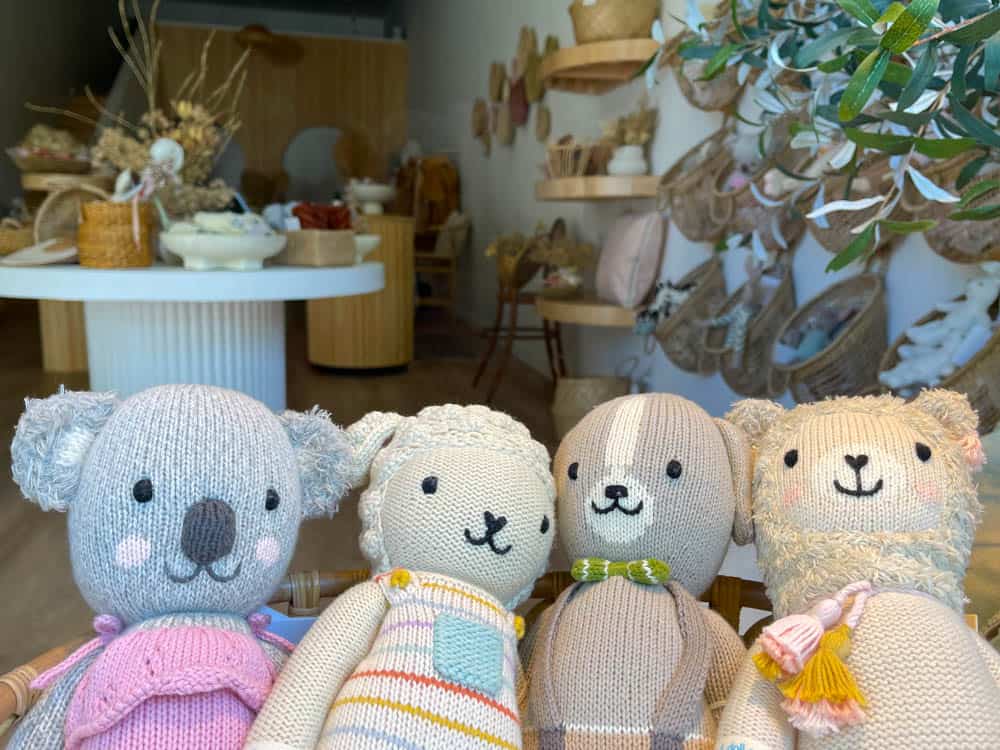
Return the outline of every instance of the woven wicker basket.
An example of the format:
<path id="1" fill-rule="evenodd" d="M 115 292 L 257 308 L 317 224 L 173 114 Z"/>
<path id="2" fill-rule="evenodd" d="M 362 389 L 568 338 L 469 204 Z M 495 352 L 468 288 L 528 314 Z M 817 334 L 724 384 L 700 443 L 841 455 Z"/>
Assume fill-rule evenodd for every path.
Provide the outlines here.
<path id="1" fill-rule="evenodd" d="M 560 440 L 592 409 L 600 404 L 612 399 L 629 393 L 630 383 L 628 379 L 623 377 L 581 377 L 577 378 L 563 377 L 556 382 L 552 411 L 557 436 Z"/>
<path id="2" fill-rule="evenodd" d="M 574 143 L 565 145 L 551 144 L 546 148 L 546 159 L 545 172 L 551 178 L 555 179 L 559 178 L 583 176 L 586 172 L 590 161 L 590 155 L 593 147 L 589 144 Z"/>
<path id="3" fill-rule="evenodd" d="M 984 435 L 992 432 L 1000 420 L 1000 330 L 998 330 L 975 356 L 959 369 L 934 387 L 946 389 L 966 394 L 973 408 L 979 413 L 979 432 Z M 899 347 L 909 341 L 904 332 L 893 344 L 882 359 L 879 368 L 880 372 L 893 368 L 899 363 Z M 936 310 L 921 318 L 913 325 L 921 325 L 941 318 L 946 314 Z M 989 313 L 995 318 L 997 313 L 997 305 L 995 302 Z"/>
<path id="4" fill-rule="evenodd" d="M 83 184 L 55 191 L 49 194 L 38 208 L 34 225 L 34 243 L 40 243 L 50 239 L 69 239 L 75 241 L 82 216 L 82 205 L 89 202 L 109 200 L 110 195 L 101 189 L 93 186 Z"/>
<path id="5" fill-rule="evenodd" d="M 14 163 L 21 172 L 30 173 L 77 174 L 83 174 L 91 171 L 91 163 L 87 160 L 38 155 L 24 155 L 17 153 L 16 149 L 9 149 L 8 153 Z"/>
<path id="6" fill-rule="evenodd" d="M 722 73 L 709 80 L 701 80 L 705 60 L 684 60 L 676 59 L 673 66 L 678 85 L 685 98 L 691 106 L 704 111 L 718 111 L 726 109 L 737 100 L 745 86 L 738 81 L 738 66 L 727 67 Z"/>
<path id="7" fill-rule="evenodd" d="M 139 205 L 139 244 L 135 240 L 133 226 L 133 205 L 129 203 L 116 203 L 108 201 L 95 201 L 81 205 L 83 218 L 78 231 L 78 247 L 81 266 L 100 268 L 116 268 L 147 267 L 153 264 L 153 255 L 151 238 L 154 222 L 153 208 L 148 204 Z"/>
<path id="8" fill-rule="evenodd" d="M 788 319 L 775 338 L 775 342 L 783 340 L 787 330 L 798 325 L 814 312 L 819 305 L 861 301 L 861 308 L 827 347 L 805 361 L 792 364 L 776 363 L 771 354 L 774 372 L 786 377 L 793 397 L 800 404 L 834 396 L 855 395 L 877 391 L 880 360 L 887 346 L 887 315 L 883 279 L 875 273 L 863 273 L 836 284 L 815 297 Z"/>
<path id="9" fill-rule="evenodd" d="M 4 218 L 0 224 L 0 256 L 10 254 L 33 244 L 34 240 L 34 233 L 32 225 L 24 226 L 14 219 Z"/>
<path id="10" fill-rule="evenodd" d="M 819 243 L 829 252 L 838 254 L 845 249 L 853 237 L 850 229 L 873 217 L 880 208 L 876 205 L 868 209 L 857 211 L 841 211 L 825 215 L 827 227 L 823 228 L 818 224 L 816 219 L 806 219 L 808 230 Z M 845 196 L 847 177 L 840 174 L 830 175 L 822 181 L 824 203 L 842 199 L 857 200 L 878 194 L 886 179 L 891 179 L 886 162 L 880 161 L 860 171 L 853 181 L 850 194 Z M 900 236 L 883 230 L 876 250 L 885 249 Z M 892 213 L 894 218 L 903 218 L 901 207 Z M 861 190 L 858 185 L 867 180 L 869 190 Z M 802 213 L 808 213 L 811 208 L 805 209 Z M 809 198 L 815 197 L 815 193 L 810 193 Z"/>
<path id="11" fill-rule="evenodd" d="M 593 4 L 587 5 L 581 0 L 575 0 L 568 9 L 573 23 L 575 40 L 577 44 L 614 40 L 648 38 L 659 10 L 659 0 L 597 0 Z"/>
<path id="12" fill-rule="evenodd" d="M 654 334 L 666 356 L 676 366 L 684 371 L 706 375 L 713 373 L 717 366 L 717 358 L 704 356 L 703 348 L 704 330 L 696 323 L 711 316 L 725 301 L 725 282 L 721 262 L 718 257 L 713 257 L 691 271 L 676 284 L 682 287 L 690 283 L 697 284 L 688 299 L 659 326 Z"/>
<path id="13" fill-rule="evenodd" d="M 658 202 L 661 210 L 669 210 L 671 221 L 687 239 L 697 242 L 715 242 L 723 236 L 726 227 L 713 221 L 708 210 L 717 173 L 730 160 L 724 142 L 730 131 L 726 128 L 722 128 L 690 149 L 674 163 L 661 179 L 658 190 Z"/>
<path id="14" fill-rule="evenodd" d="M 795 297 L 792 276 L 789 268 L 779 265 L 777 269 L 783 274 L 769 300 L 749 324 L 741 359 L 737 361 L 731 349 L 725 345 L 727 329 L 722 327 L 703 329 L 704 339 L 703 347 L 706 357 L 714 359 L 724 380 L 734 392 L 747 397 L 772 397 L 784 392 L 788 379 L 772 371 L 771 353 L 779 332 L 795 309 Z M 714 315 L 724 314 L 740 303 L 743 287 L 741 286 Z"/>

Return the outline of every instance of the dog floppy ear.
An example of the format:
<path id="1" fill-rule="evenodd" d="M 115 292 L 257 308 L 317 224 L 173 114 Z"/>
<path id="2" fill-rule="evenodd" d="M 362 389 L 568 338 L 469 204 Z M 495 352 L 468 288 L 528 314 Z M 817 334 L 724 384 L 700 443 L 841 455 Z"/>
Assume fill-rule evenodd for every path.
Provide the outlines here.
<path id="1" fill-rule="evenodd" d="M 13 478 L 26 498 L 36 503 L 44 510 L 66 511 L 76 495 L 86 457 L 96 437 L 119 404 L 117 397 L 112 393 L 62 391 L 45 399 L 26 399 L 24 412 L 18 422 L 11 448 Z"/>
<path id="2" fill-rule="evenodd" d="M 330 415 L 325 411 L 315 407 L 307 412 L 285 411 L 279 417 L 291 443 L 299 469 L 299 474 L 303 497 L 302 513 L 304 518 L 311 518 L 334 515 L 339 508 L 339 501 L 350 489 L 349 475 L 352 458 L 352 453 L 344 432 L 331 421 Z"/>
<path id="3" fill-rule="evenodd" d="M 762 399 L 745 399 L 734 404 L 732 409 L 726 414 L 725 419 L 741 428 L 749 440 L 752 447 L 756 449 L 765 435 L 771 428 L 785 413 L 785 409 L 778 403 Z"/>
<path id="4" fill-rule="evenodd" d="M 751 500 L 752 470 L 752 452 L 750 444 L 743 430 L 736 425 L 724 419 L 714 419 L 722 437 L 728 455 L 736 504 L 732 533 L 733 539 L 739 546 L 753 541 L 754 535 Z"/>

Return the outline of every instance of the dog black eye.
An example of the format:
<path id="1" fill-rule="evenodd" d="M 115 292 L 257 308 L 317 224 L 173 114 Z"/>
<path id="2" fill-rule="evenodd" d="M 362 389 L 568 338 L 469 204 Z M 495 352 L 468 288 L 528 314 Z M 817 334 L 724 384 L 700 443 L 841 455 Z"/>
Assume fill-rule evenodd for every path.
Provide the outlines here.
<path id="1" fill-rule="evenodd" d="M 918 442 L 916 445 L 916 453 L 918 458 L 923 462 L 927 462 L 931 458 L 932 452 L 929 446 Z"/>
<path id="2" fill-rule="evenodd" d="M 545 515 L 543 515 L 540 528 L 540 533 L 544 534 L 548 531 L 550 524 L 548 517 Z"/>
<path id="3" fill-rule="evenodd" d="M 568 475 L 571 480 L 576 480 L 578 477 L 578 472 L 579 464 L 576 462 L 570 464 L 568 468 Z"/>
<path id="4" fill-rule="evenodd" d="M 141 479 L 132 487 L 132 493 L 135 500 L 140 503 L 145 503 L 150 501 L 153 497 L 153 488 L 151 480 L 147 479 Z"/>
<path id="5" fill-rule="evenodd" d="M 277 492 L 272 488 L 267 490 L 265 505 L 266 510 L 271 511 L 275 510 L 278 506 L 280 502 L 280 498 Z"/>
<path id="6" fill-rule="evenodd" d="M 792 449 L 787 452 L 784 456 L 784 461 L 785 465 L 789 468 L 793 468 L 797 464 L 799 456 L 797 449 Z"/>
<path id="7" fill-rule="evenodd" d="M 668 477 L 675 479 L 679 478 L 682 472 L 682 466 L 680 462 L 676 460 L 671 460 L 668 464 L 666 470 Z"/>
<path id="8" fill-rule="evenodd" d="M 435 476 L 427 476 L 422 482 L 422 491 L 426 494 L 435 494 L 438 486 L 438 478 Z"/>

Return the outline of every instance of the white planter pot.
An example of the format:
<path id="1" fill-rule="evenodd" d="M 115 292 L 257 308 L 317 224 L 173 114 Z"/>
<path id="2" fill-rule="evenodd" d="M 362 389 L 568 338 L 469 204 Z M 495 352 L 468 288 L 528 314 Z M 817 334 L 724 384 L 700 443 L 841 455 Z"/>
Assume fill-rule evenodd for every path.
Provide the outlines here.
<path id="1" fill-rule="evenodd" d="M 644 154 L 642 146 L 634 145 L 627 145 L 616 148 L 608 165 L 608 174 L 615 176 L 646 175 L 648 171 L 648 166 Z"/>

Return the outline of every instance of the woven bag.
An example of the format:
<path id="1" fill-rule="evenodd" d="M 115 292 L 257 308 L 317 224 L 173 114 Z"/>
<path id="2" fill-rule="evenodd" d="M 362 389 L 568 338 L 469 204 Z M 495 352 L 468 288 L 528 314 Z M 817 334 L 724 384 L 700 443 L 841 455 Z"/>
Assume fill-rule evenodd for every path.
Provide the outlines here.
<path id="1" fill-rule="evenodd" d="M 697 323 L 710 316 L 725 302 L 725 282 L 721 262 L 718 257 L 713 257 L 692 270 L 676 284 L 682 288 L 693 283 L 695 287 L 688 299 L 667 317 L 658 327 L 654 334 L 667 358 L 676 366 L 684 371 L 706 375 L 712 374 L 717 368 L 717 358 L 705 356 L 703 349 L 704 329 Z"/>
<path id="2" fill-rule="evenodd" d="M 717 173 L 730 160 L 724 142 L 732 129 L 724 127 L 697 144 L 680 157 L 661 179 L 658 189 L 658 205 L 661 210 L 669 211 L 671 220 L 687 239 L 697 242 L 716 242 L 725 234 L 725 226 L 713 221 L 708 210 Z"/>

